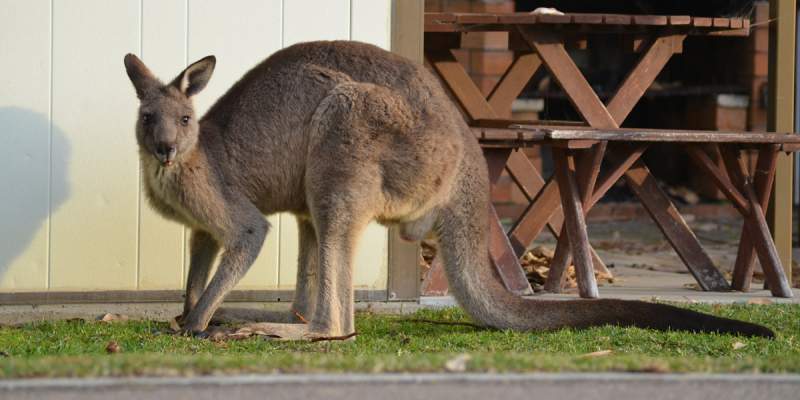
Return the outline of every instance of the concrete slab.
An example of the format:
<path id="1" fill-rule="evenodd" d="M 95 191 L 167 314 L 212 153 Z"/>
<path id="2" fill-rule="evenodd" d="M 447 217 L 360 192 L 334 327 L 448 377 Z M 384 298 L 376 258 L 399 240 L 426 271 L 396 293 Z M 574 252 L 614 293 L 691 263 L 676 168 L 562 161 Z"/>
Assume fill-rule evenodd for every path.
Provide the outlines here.
<path id="1" fill-rule="evenodd" d="M 14 380 L 0 382 L 0 397 L 9 400 L 61 400 L 74 399 L 87 400 L 112 398 L 116 400 L 141 399 L 188 399 L 199 400 L 224 398 L 228 400 L 262 398 L 266 393 L 269 399 L 310 399 L 349 400 L 354 398 L 391 400 L 398 399 L 427 399 L 456 400 L 499 398 L 556 398 L 560 400 L 585 399 L 608 400 L 648 399 L 657 400 L 678 399 L 683 400 L 723 398 L 727 400 L 782 399 L 795 398 L 800 386 L 800 377 L 793 375 L 698 375 L 609 373 L 605 374 L 585 374 L 568 373 L 562 374 L 317 374 L 174 378 L 130 378 Z"/>

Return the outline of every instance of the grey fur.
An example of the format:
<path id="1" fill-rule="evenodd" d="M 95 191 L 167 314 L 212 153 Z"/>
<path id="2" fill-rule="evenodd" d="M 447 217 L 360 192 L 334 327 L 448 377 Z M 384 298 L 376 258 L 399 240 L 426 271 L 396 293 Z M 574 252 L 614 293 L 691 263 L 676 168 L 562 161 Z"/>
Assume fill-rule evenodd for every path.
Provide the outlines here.
<path id="1" fill-rule="evenodd" d="M 612 323 L 656 328 L 735 332 L 769 337 L 773 332 L 756 325 L 713 317 L 664 305 L 610 300 L 552 302 L 523 299 L 506 292 L 488 263 L 487 240 L 488 181 L 485 161 L 478 143 L 436 79 L 427 70 L 403 58 L 367 44 L 340 41 L 301 43 L 277 52 L 249 72 L 215 103 L 202 119 L 196 122 L 190 97 L 206 86 L 216 62 L 212 56 L 196 62 L 166 86 L 157 80 L 137 57 L 128 54 L 124 63 L 141 103 L 136 129 L 148 197 L 158 212 L 193 229 L 191 269 L 182 324 L 185 331 L 203 331 L 220 303 L 256 259 L 270 226 L 263 216 L 278 212 L 295 213 L 300 227 L 300 255 L 295 310 L 310 317 L 307 336 L 339 336 L 354 332 L 352 262 L 356 241 L 369 221 L 400 225 L 404 236 L 416 240 L 432 229 L 439 239 L 452 292 L 474 320 L 492 327 L 525 330 L 541 330 Z M 217 249 L 224 249 L 217 272 L 198 297 Z"/>

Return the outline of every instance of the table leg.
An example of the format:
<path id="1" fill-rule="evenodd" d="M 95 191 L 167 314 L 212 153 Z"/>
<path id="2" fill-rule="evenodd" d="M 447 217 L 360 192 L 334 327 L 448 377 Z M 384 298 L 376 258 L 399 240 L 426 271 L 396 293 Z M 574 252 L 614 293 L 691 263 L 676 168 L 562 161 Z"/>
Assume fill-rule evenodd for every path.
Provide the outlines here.
<path id="1" fill-rule="evenodd" d="M 544 228 L 548 227 L 556 238 L 560 238 L 563 221 L 563 214 L 561 210 L 560 197 L 557 182 L 552 178 L 546 182 L 533 165 L 522 152 L 516 151 L 511 154 L 506 165 L 506 170 L 520 189 L 531 202 L 510 230 L 508 236 L 518 257 L 523 255 L 532 241 L 539 235 Z M 606 266 L 594 250 L 590 247 L 595 270 L 611 275 Z"/>
<path id="2" fill-rule="evenodd" d="M 754 172 L 754 184 L 757 197 L 762 209 L 766 209 L 768 206 L 775 174 L 778 149 L 773 146 L 759 150 L 756 168 Z M 748 291 L 750 287 L 755 263 L 755 256 L 753 244 L 747 229 L 743 229 L 741 234 L 737 256 L 733 274 L 732 285 L 734 290 Z"/>
<path id="3" fill-rule="evenodd" d="M 673 204 L 660 188 L 648 169 L 641 160 L 637 160 L 625 174 L 625 178 L 628 185 L 643 205 L 677 253 L 693 275 L 703 290 L 724 291 L 730 290 L 730 286 L 724 277 L 714 265 L 712 261 L 700 244 L 697 238 Z"/>
<path id="4" fill-rule="evenodd" d="M 556 175 L 562 199 L 562 207 L 564 211 L 564 228 L 575 262 L 576 274 L 580 296 L 586 298 L 597 298 L 599 295 L 595 278 L 586 228 L 579 187 L 575 177 L 574 156 L 569 150 L 558 148 L 553 148 Z"/>
<path id="5" fill-rule="evenodd" d="M 756 188 L 752 178 L 748 173 L 742 162 L 740 151 L 734 146 L 723 146 L 721 150 L 724 162 L 731 180 L 738 186 L 748 202 L 748 212 L 744 215 L 745 221 L 745 229 L 750 243 L 743 243 L 744 248 L 751 243 L 760 262 L 771 292 L 776 297 L 793 297 L 793 293 L 783 268 L 774 243 L 767 225 L 762 201 L 766 196 L 758 197 L 757 190 L 770 190 L 763 187 L 772 180 L 769 176 L 775 171 L 761 171 L 760 174 L 766 174 L 761 181 L 761 187 Z M 775 148 L 768 150 L 763 150 L 759 157 L 759 166 L 764 167 L 774 163 L 767 152 L 778 152 Z M 740 248 L 740 256 L 744 257 L 742 263 L 751 261 L 747 257 L 747 251 Z M 740 275 L 748 271 L 739 271 Z M 764 162 L 760 159 L 765 156 Z"/>
<path id="6" fill-rule="evenodd" d="M 613 185 L 617 181 L 623 176 L 625 171 L 642 155 L 647 147 L 647 145 L 639 145 L 635 146 L 629 146 L 620 150 L 622 161 L 616 165 L 604 176 L 597 182 L 596 187 L 589 197 L 583 197 L 583 207 L 584 215 L 588 214 L 589 210 L 598 202 Z M 557 293 L 561 291 L 566 277 L 565 273 L 571 259 L 570 254 L 569 242 L 565 239 L 562 228 L 562 233 L 559 238 L 553 259 L 551 262 L 547 280 L 543 288 L 548 291 Z M 595 263 L 595 270 L 602 273 L 605 266 L 601 270 Z M 599 173 L 600 165 L 596 164 L 595 171 Z M 595 153 L 593 163 L 597 162 L 597 153 Z M 600 258 L 593 252 L 593 259 Z"/>

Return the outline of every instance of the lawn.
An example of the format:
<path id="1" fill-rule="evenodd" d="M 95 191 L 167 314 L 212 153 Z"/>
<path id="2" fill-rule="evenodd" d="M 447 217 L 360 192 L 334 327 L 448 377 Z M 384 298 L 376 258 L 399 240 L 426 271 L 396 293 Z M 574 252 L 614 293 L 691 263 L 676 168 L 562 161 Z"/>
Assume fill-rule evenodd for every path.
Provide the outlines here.
<path id="1" fill-rule="evenodd" d="M 768 325 L 777 332 L 776 340 L 754 339 L 726 335 L 665 332 L 607 326 L 585 330 L 562 330 L 544 333 L 523 333 L 482 329 L 471 326 L 433 323 L 427 321 L 465 322 L 469 319 L 459 309 L 425 310 L 407 316 L 360 313 L 357 319 L 358 340 L 350 342 L 297 343 L 268 340 L 262 337 L 218 342 L 169 334 L 168 323 L 147 321 L 103 322 L 77 320 L 39 323 L 13 327 L 0 327 L 0 378 L 27 377 L 46 377 L 173 375 L 339 371 L 358 372 L 400 372 L 473 371 L 477 372 L 578 371 L 785 373 L 800 373 L 800 305 L 690 305 L 692 309 Z M 112 340 L 117 346 L 115 353 L 106 349 Z"/>

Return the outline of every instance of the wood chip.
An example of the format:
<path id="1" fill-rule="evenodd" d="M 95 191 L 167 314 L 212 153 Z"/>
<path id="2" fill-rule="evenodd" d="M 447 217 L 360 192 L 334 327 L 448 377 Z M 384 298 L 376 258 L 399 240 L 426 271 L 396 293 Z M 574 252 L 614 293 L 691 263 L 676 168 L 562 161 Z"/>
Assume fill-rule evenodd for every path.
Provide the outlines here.
<path id="1" fill-rule="evenodd" d="M 611 355 L 613 351 L 609 349 L 605 350 L 602 350 L 584 354 L 579 357 L 583 358 L 590 358 L 601 357 Z"/>
<path id="2" fill-rule="evenodd" d="M 105 314 L 99 318 L 99 321 L 104 323 L 119 322 L 126 321 L 130 318 L 128 316 L 120 314 L 115 314 L 107 313 Z"/>
<path id="3" fill-rule="evenodd" d="M 176 333 L 181 331 L 181 329 L 180 325 L 177 320 L 177 317 L 173 318 L 169 321 L 169 327 L 172 332 Z"/>
<path id="4" fill-rule="evenodd" d="M 108 354 L 113 354 L 118 353 L 121 351 L 121 347 L 119 345 L 116 341 L 109 341 L 106 346 L 105 349 Z"/>
<path id="5" fill-rule="evenodd" d="M 461 354 L 447 361 L 444 366 L 445 370 L 449 372 L 465 372 L 467 368 L 467 363 L 473 358 L 468 354 Z"/>

